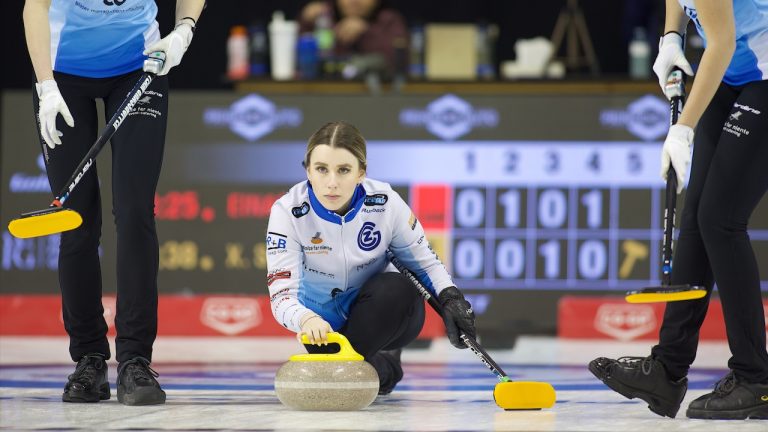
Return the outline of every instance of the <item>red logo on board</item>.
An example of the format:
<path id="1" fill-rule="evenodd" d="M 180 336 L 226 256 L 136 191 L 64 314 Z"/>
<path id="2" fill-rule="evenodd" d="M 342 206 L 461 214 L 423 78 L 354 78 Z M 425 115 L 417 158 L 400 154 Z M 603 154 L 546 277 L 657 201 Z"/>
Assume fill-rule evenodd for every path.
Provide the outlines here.
<path id="1" fill-rule="evenodd" d="M 595 329 L 600 332 L 622 341 L 630 341 L 656 329 L 657 323 L 653 307 L 647 305 L 613 304 L 607 303 L 599 306 L 594 321 Z"/>
<path id="2" fill-rule="evenodd" d="M 201 308 L 200 320 L 203 324 L 225 335 L 237 335 L 257 326 L 261 323 L 261 315 L 259 305 L 256 299 L 241 297 L 211 297 L 206 299 Z"/>

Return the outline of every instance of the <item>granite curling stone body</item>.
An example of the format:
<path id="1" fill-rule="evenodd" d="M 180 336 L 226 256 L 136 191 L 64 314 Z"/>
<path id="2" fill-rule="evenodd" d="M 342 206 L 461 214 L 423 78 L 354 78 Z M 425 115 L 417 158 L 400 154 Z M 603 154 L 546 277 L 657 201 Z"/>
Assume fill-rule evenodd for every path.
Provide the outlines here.
<path id="1" fill-rule="evenodd" d="M 280 401 L 289 408 L 306 411 L 349 411 L 362 409 L 371 404 L 378 394 L 379 386 L 379 379 L 375 369 L 354 350 L 344 336 L 338 333 L 328 333 L 328 343 L 339 343 L 340 352 L 332 354 L 301 354 L 292 356 L 277 372 L 275 379 L 275 391 Z M 302 343 L 309 343 L 304 335 Z"/>

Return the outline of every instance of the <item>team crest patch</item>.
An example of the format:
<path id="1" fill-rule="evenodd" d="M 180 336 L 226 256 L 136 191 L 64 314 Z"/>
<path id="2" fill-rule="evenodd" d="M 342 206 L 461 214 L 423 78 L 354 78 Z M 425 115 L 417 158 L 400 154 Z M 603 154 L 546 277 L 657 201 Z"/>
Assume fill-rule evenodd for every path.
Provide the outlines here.
<path id="1" fill-rule="evenodd" d="M 310 207 L 308 203 L 307 202 L 303 202 L 300 206 L 294 207 L 293 207 L 291 211 L 294 217 L 299 218 L 307 214 L 308 214 Z"/>
<path id="2" fill-rule="evenodd" d="M 380 206 L 385 204 L 388 200 L 388 196 L 385 194 L 376 194 L 372 195 L 367 195 L 364 200 L 364 205 L 369 206 Z"/>
<path id="3" fill-rule="evenodd" d="M 365 222 L 362 227 L 358 235 L 358 245 L 361 250 L 365 251 L 369 251 L 373 250 L 380 244 L 381 240 L 381 233 L 379 230 L 375 230 L 376 226 L 373 222 Z"/>

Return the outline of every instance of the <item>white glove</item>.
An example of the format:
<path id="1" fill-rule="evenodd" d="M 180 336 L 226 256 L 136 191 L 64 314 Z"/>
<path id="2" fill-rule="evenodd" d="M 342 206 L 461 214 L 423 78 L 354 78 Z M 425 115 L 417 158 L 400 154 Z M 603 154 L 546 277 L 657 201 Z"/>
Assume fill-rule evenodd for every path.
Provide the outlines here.
<path id="1" fill-rule="evenodd" d="M 661 157 L 661 170 L 660 174 L 662 179 L 666 181 L 670 163 L 676 172 L 677 180 L 677 191 L 678 195 L 682 191 L 687 172 L 691 162 L 691 149 L 693 141 L 694 133 L 693 129 L 684 125 L 677 124 L 670 127 L 668 134 L 663 146 Z"/>
<path id="2" fill-rule="evenodd" d="M 329 323 L 324 320 L 321 316 L 313 312 L 309 312 L 302 317 L 301 326 L 301 331 L 297 333 L 296 338 L 301 342 L 302 335 L 306 334 L 310 342 L 310 343 L 320 345 L 323 343 L 327 344 L 327 334 L 333 331 Z"/>
<path id="3" fill-rule="evenodd" d="M 55 80 L 49 79 L 35 85 L 39 100 L 38 118 L 41 136 L 47 145 L 52 149 L 57 145 L 61 144 L 60 138 L 64 134 L 56 129 L 56 118 L 60 113 L 69 127 L 74 127 L 74 120 L 59 90 Z"/>
<path id="4" fill-rule="evenodd" d="M 157 75 L 161 76 L 167 74 L 171 69 L 179 64 L 191 41 L 193 36 L 192 25 L 187 22 L 182 21 L 165 37 L 150 46 L 144 50 L 143 54 L 148 55 L 154 52 L 163 52 L 165 55 L 165 61 L 161 70 Z"/>
<path id="5" fill-rule="evenodd" d="M 653 70 L 657 76 L 662 90 L 666 97 L 665 87 L 670 73 L 674 67 L 679 67 L 686 75 L 693 76 L 692 68 L 686 59 L 682 48 L 683 40 L 679 34 L 674 32 L 670 32 L 660 38 L 659 47 L 659 52 L 653 66 Z"/>

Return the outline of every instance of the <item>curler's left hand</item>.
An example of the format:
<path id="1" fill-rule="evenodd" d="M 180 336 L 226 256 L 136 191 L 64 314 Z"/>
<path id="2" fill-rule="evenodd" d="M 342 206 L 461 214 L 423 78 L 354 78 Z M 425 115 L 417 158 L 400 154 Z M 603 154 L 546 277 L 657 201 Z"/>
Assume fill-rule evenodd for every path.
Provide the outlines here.
<path id="1" fill-rule="evenodd" d="M 661 170 L 660 174 L 662 179 L 666 181 L 670 165 L 674 168 L 677 178 L 677 188 L 676 193 L 681 194 L 688 169 L 691 163 L 691 150 L 693 143 L 694 132 L 692 128 L 681 124 L 677 124 L 670 127 L 668 134 L 663 146 L 661 158 Z"/>
<path id="2" fill-rule="evenodd" d="M 476 335 L 475 322 L 475 316 L 470 303 L 466 300 L 461 292 L 455 287 L 449 287 L 444 289 L 439 293 L 438 298 L 443 310 L 443 318 L 446 328 L 447 334 L 452 345 L 462 349 L 467 347 L 461 339 L 459 334 L 463 333 L 474 340 Z"/>
<path id="3" fill-rule="evenodd" d="M 179 64 L 191 41 L 193 36 L 193 25 L 187 20 L 182 20 L 177 24 L 176 28 L 163 38 L 145 49 L 143 53 L 145 55 L 156 52 L 161 52 L 165 54 L 165 61 L 162 68 L 157 74 L 159 76 L 166 75 L 171 69 Z M 145 71 L 154 72 L 149 70 L 145 67 Z"/>

